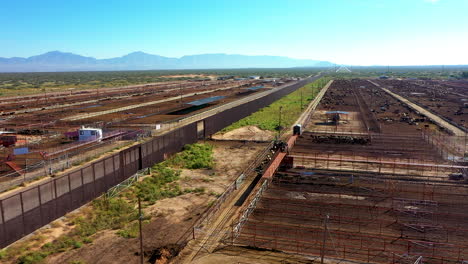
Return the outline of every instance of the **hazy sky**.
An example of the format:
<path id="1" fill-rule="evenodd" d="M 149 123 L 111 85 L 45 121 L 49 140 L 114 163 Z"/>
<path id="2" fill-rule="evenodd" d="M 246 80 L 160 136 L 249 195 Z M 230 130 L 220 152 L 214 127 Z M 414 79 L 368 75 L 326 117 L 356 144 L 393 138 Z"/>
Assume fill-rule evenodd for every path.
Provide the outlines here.
<path id="1" fill-rule="evenodd" d="M 107 58 L 119 56 L 135 51 L 139 51 L 171 57 L 207 53 L 221 53 L 255 55 L 277 55 L 297 58 L 326 60 L 338 63 L 361 65 L 375 65 L 468 64 L 468 0 L 226 0 L 136 0 L 132 1 L 74 0 L 0 0 L 0 57 L 26 57 L 54 50 L 65 51 L 98 58 Z"/>

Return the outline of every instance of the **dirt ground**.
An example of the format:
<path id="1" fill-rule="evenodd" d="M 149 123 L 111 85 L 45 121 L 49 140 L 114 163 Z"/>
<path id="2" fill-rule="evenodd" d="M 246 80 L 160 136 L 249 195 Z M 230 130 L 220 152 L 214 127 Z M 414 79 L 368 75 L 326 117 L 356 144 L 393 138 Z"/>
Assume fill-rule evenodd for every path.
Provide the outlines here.
<path id="1" fill-rule="evenodd" d="M 196 219 L 196 216 L 201 214 L 206 206 L 208 201 L 212 198 L 208 195 L 187 194 L 177 197 L 158 201 L 155 205 L 146 208 L 145 213 L 152 216 L 151 222 L 143 226 L 144 248 L 145 258 L 149 259 L 155 250 L 161 247 L 171 244 L 175 244 L 179 238 Z M 92 243 L 81 248 L 53 256 L 48 258 L 46 263 L 69 263 L 73 261 L 82 261 L 85 263 L 125 263 L 129 264 L 134 263 L 139 263 L 139 238 L 128 239 L 115 235 L 115 231 L 104 231 L 97 235 Z"/>
<path id="2" fill-rule="evenodd" d="M 165 254 L 170 254 L 171 249 L 177 253 L 180 249 L 177 243 L 179 239 L 193 224 L 216 198 L 220 194 L 225 190 L 253 158 L 264 148 L 265 144 L 231 142 L 227 141 L 219 142 L 206 142 L 214 146 L 215 167 L 210 170 L 182 170 L 181 178 L 179 183 L 182 189 L 191 188 L 204 188 L 205 192 L 201 194 L 191 193 L 172 198 L 160 200 L 153 205 L 144 209 L 145 215 L 151 216 L 151 221 L 143 226 L 144 248 L 146 263 L 165 263 Z M 93 242 L 80 248 L 48 257 L 44 263 L 70 263 L 74 261 L 81 261 L 88 264 L 93 263 L 139 263 L 139 242 L 138 238 L 125 239 L 117 235 L 115 230 L 108 230 L 98 233 L 92 237 Z M 67 216 L 54 222 L 48 227 L 37 232 L 48 238 L 44 242 L 49 242 L 72 229 L 67 221 L 71 218 Z M 84 207 L 79 210 L 86 210 L 90 207 Z M 156 258 L 160 258 L 160 261 L 156 262 Z M 72 212 L 76 214 L 81 212 Z"/>
<path id="3" fill-rule="evenodd" d="M 254 264 L 278 264 L 301 263 L 314 263 L 314 257 L 302 257 L 299 255 L 295 255 L 278 252 L 257 250 L 240 247 L 230 246 L 219 250 L 213 253 L 199 258 L 193 261 L 194 264 L 217 264 L 221 263 L 228 264 L 247 264 L 245 263 Z M 326 263 L 338 263 L 336 262 L 324 261 Z"/>
<path id="4" fill-rule="evenodd" d="M 256 126 L 246 126 L 224 133 L 219 133 L 211 137 L 216 140 L 235 140 L 256 141 L 271 141 L 274 137 L 274 132 L 269 131 L 260 129 Z"/>

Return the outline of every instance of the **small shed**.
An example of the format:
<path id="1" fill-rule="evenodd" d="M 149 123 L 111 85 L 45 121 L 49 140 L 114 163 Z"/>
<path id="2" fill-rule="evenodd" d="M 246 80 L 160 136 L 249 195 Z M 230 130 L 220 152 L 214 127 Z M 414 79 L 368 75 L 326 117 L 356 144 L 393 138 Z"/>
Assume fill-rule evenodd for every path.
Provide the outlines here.
<path id="1" fill-rule="evenodd" d="M 195 106 L 198 106 L 207 104 L 212 103 L 223 99 L 227 96 L 212 96 L 214 97 L 209 97 L 197 100 L 190 102 L 187 103 L 187 104 Z"/>
<path id="2" fill-rule="evenodd" d="M 98 140 L 102 139 L 103 136 L 102 129 L 96 128 L 82 127 L 78 130 L 79 134 L 79 141 L 87 141 Z"/>

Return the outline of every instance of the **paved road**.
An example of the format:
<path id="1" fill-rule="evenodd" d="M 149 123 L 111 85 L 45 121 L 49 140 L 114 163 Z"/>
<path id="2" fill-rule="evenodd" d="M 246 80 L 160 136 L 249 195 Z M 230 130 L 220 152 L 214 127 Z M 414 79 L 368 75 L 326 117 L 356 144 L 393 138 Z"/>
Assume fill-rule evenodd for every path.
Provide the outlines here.
<path id="1" fill-rule="evenodd" d="M 367 80 L 371 83 L 379 87 L 386 92 L 398 100 L 407 105 L 414 110 L 420 113 L 429 118 L 434 122 L 440 126 L 452 132 L 454 135 L 459 136 L 465 136 L 466 134 L 464 131 L 446 121 L 439 116 L 434 114 L 403 97 L 394 93 L 378 84 L 370 80 Z"/>

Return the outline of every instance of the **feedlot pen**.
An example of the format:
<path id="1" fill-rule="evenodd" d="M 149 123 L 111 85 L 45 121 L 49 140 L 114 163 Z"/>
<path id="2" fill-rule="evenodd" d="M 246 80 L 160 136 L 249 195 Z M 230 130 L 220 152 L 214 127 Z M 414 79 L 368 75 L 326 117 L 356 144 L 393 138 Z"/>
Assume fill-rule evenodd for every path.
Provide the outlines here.
<path id="1" fill-rule="evenodd" d="M 372 263 L 413 263 L 422 255 L 425 263 L 460 263 L 468 258 L 468 246 L 467 242 L 468 228 L 468 195 L 464 186 L 434 184 L 386 179 L 380 179 L 371 174 L 349 175 L 340 173 L 294 172 L 287 171 L 276 174 L 271 184 L 258 203 L 234 243 L 307 255 L 320 255 L 323 249 L 326 258 L 351 260 Z"/>
<path id="2" fill-rule="evenodd" d="M 366 263 L 415 263 L 418 259 L 422 263 L 465 263 L 468 259 L 468 187 L 465 180 L 451 178 L 453 174 L 462 175 L 467 173 L 465 163 L 455 161 L 449 147 L 435 143 L 429 135 L 436 133 L 446 137 L 451 135 L 435 126 L 431 121 L 410 109 L 365 80 L 340 81 L 333 82 L 318 109 L 312 115 L 310 123 L 305 125 L 305 131 L 297 140 L 294 147 L 290 149 L 279 170 L 271 178 L 265 177 L 244 205 L 225 242 L 234 245 L 280 251 L 312 257 L 324 256 L 330 264 L 345 260 Z M 331 124 L 327 111 L 340 111 L 344 116 L 337 122 Z"/>

